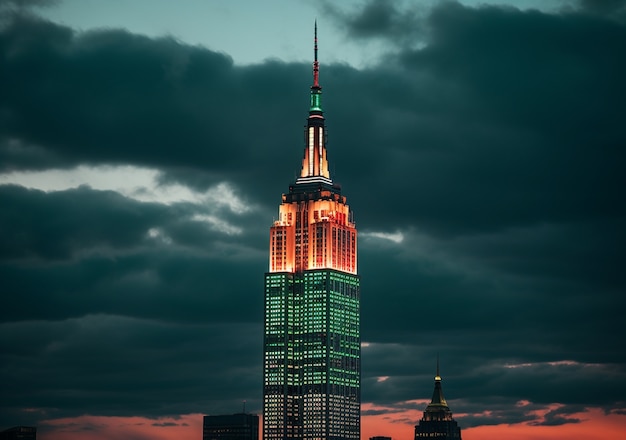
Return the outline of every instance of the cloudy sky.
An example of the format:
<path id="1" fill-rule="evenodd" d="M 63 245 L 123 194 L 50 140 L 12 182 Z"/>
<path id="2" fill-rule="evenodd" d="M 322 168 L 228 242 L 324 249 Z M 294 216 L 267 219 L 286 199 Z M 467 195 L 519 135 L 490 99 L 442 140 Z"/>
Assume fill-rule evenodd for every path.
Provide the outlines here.
<path id="1" fill-rule="evenodd" d="M 626 256 L 626 2 L 621 0 L 397 1 L 390 0 L 229 2 L 214 0 L 0 0 L 0 395 L 0 429 L 22 424 L 37 426 L 41 440 L 199 439 L 203 414 L 219 414 L 261 410 L 261 385 L 263 276 L 268 267 L 269 228 L 300 165 L 311 75 L 313 21 L 318 20 L 321 69 L 332 178 L 343 186 L 359 229 L 359 270 L 362 280 L 362 438 L 380 434 L 408 440 L 432 393 L 436 359 L 440 356 L 444 393 L 466 440 L 616 438 L 626 430 L 625 266 Z"/>

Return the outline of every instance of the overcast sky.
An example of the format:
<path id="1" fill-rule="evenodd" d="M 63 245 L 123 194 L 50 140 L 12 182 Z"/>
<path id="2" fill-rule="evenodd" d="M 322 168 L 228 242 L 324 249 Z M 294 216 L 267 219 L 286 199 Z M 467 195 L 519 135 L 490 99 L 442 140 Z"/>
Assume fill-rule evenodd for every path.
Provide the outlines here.
<path id="1" fill-rule="evenodd" d="M 621 0 L 487 1 L 294 1 L 0 0 L 0 395 L 0 429 L 22 424 L 37 426 L 40 440 L 199 439 L 203 414 L 225 414 L 243 411 L 261 413 L 263 278 L 268 266 L 269 228 L 300 166 L 311 82 L 313 21 L 318 19 L 320 68 L 332 179 L 343 187 L 359 229 L 359 272 L 362 278 L 362 438 L 380 434 L 408 440 L 432 394 L 436 360 L 439 354 L 445 395 L 466 440 L 616 438 L 626 430 L 625 272 L 626 268 L 626 2 Z"/>

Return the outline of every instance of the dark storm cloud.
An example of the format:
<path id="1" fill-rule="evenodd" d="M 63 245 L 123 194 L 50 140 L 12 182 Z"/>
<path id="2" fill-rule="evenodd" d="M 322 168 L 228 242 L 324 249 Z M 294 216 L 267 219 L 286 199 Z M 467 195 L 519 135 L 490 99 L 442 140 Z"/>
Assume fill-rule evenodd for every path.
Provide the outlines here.
<path id="1" fill-rule="evenodd" d="M 521 401 L 514 405 L 501 399 L 498 401 L 485 401 L 482 413 L 479 407 L 475 406 L 473 407 L 465 406 L 463 402 L 453 402 L 454 406 L 459 413 L 463 411 L 474 411 L 469 415 L 460 415 L 456 417 L 462 427 L 467 428 L 485 425 L 510 424 L 523 422 L 533 426 L 558 426 L 567 424 L 578 423 L 582 421 L 576 414 L 586 411 L 583 406 L 569 405 L 565 406 L 557 405 L 553 405 L 535 404 Z M 489 407 L 488 411 L 485 407 Z"/>
<path id="2" fill-rule="evenodd" d="M 211 83 L 227 87 L 233 63 L 225 56 L 181 45 L 172 39 L 152 40 L 123 31 L 100 31 L 77 36 L 71 30 L 29 17 L 17 16 L 12 24 L 4 29 L 2 41 L 7 85 L 3 94 L 4 111 L 3 126 L 7 137 L 14 136 L 34 144 L 45 142 L 76 163 L 103 160 L 133 160 L 125 154 L 156 160 L 162 157 L 166 145 L 174 149 L 180 144 L 203 155 L 198 142 L 190 144 L 188 125 L 194 121 L 180 117 L 188 110 L 171 104 L 171 100 L 179 98 L 173 93 L 178 80 L 188 83 L 184 91 L 204 94 L 203 99 L 208 99 L 214 90 Z M 205 120 L 207 132 L 220 133 L 211 123 L 210 113 Z M 223 156 L 213 155 L 214 163 L 222 165 Z M 191 107 L 198 103 L 184 99 L 185 105 Z M 5 166 L 11 166 L 10 158 L 6 159 Z"/>
<path id="3" fill-rule="evenodd" d="M 618 20 L 623 23 L 626 19 L 626 0 L 580 0 L 581 7 L 592 13 L 600 14 L 608 18 Z"/>
<path id="4" fill-rule="evenodd" d="M 618 294 L 623 287 L 619 262 L 623 260 L 623 233 L 619 222 L 608 221 L 582 225 L 564 224 L 506 231 L 501 233 L 454 240 L 433 241 L 407 236 L 405 244 L 371 248 L 367 240 L 362 242 L 361 266 L 364 286 L 373 293 L 364 295 L 362 302 L 364 314 L 386 318 L 376 319 L 363 331 L 365 339 L 385 337 L 395 340 L 404 329 L 410 334 L 429 332 L 433 327 L 439 330 L 441 317 L 436 311 L 445 310 L 445 328 L 450 330 L 498 328 L 516 332 L 520 329 L 528 335 L 527 343 L 532 343 L 534 336 L 545 345 L 554 338 L 554 344 L 568 340 L 578 351 L 584 345 L 590 354 L 595 352 L 598 343 L 609 349 L 614 339 L 595 341 L 594 330 L 610 333 L 616 329 L 620 308 L 607 308 L 608 304 L 624 306 L 623 296 Z M 372 276 L 378 273 L 392 273 L 403 279 L 414 279 L 412 284 L 398 284 L 390 294 L 383 297 L 374 293 L 388 290 L 389 277 Z M 398 309 L 397 303 L 414 304 L 419 297 L 419 307 Z M 585 302 L 590 294 L 598 295 L 598 301 Z M 569 336 L 570 326 L 581 330 Z M 573 244 L 572 237 L 580 237 Z M 515 314 L 522 309 L 524 314 Z"/>
<path id="5" fill-rule="evenodd" d="M 262 307 L 262 299 L 249 294 L 263 287 L 258 278 L 239 277 L 233 269 L 235 265 L 241 269 L 255 269 L 262 274 L 265 265 L 255 262 L 229 263 L 209 257 L 194 257 L 152 248 L 151 252 L 161 252 L 157 257 L 149 253 L 120 256 L 113 258 L 96 255 L 84 258 L 75 263 L 60 263 L 52 265 L 1 264 L 0 269 L 3 280 L 3 293 L 12 297 L 10 306 L 3 307 L 1 315 L 3 322 L 30 318 L 43 319 L 64 319 L 90 313 L 117 313 L 125 315 L 180 321 L 225 321 L 234 319 L 247 322 L 260 320 L 261 315 L 256 308 Z"/>
<path id="6" fill-rule="evenodd" d="M 360 185 L 369 174 L 387 183 L 371 189 L 383 204 L 377 215 L 363 216 L 366 221 L 382 221 L 382 214 L 401 202 L 401 192 L 379 190 L 407 186 L 407 176 L 418 204 L 385 220 L 389 227 L 406 227 L 418 216 L 421 228 L 449 233 L 469 229 L 496 228 L 507 224 L 534 223 L 541 212 L 542 220 L 605 211 L 623 212 L 623 205 L 615 203 L 620 182 L 621 144 L 626 141 L 617 116 L 624 113 L 623 63 L 611 55 L 624 50 L 624 28 L 574 14 L 571 19 L 492 8 L 472 10 L 454 4 L 439 8 L 429 19 L 433 35 L 426 50 L 407 50 L 395 68 L 360 71 L 336 66 L 322 67 L 329 90 L 340 90 L 349 100 L 325 99 L 329 114 L 343 123 L 340 131 L 329 121 L 332 162 L 338 164 L 339 180 L 347 178 Z M 4 119 L 6 138 L 17 137 L 26 145 L 45 143 L 69 162 L 124 161 L 169 167 L 202 165 L 207 175 L 214 179 L 235 177 L 256 195 L 282 187 L 275 173 L 267 173 L 271 166 L 289 171 L 297 169 L 299 137 L 271 127 L 301 126 L 297 103 L 305 101 L 306 67 L 276 63 L 237 68 L 225 56 L 165 39 L 156 41 L 119 31 L 76 35 L 55 25 L 30 21 L 8 28 L 6 73 L 11 85 Z M 5 167 L 24 166 L 24 149 L 3 147 Z M 354 206 L 365 205 L 371 191 L 350 196 Z M 43 41 L 25 37 L 43 31 L 53 33 Z M 46 81 L 36 81 L 35 72 L 46 72 Z M 281 144 L 293 155 L 277 155 Z M 360 145 L 357 155 L 345 146 Z M 40 158 L 30 166 L 41 166 Z"/>
<path id="7" fill-rule="evenodd" d="M 456 336 L 454 331 L 441 328 L 439 340 L 434 332 L 424 332 L 424 341 L 416 340 L 413 344 L 405 343 L 371 344 L 363 350 L 364 365 L 368 367 L 367 383 L 364 394 L 377 396 L 376 401 L 387 404 L 400 401 L 431 398 L 435 365 L 430 359 L 435 359 L 438 351 L 446 354 L 441 358 L 444 387 L 447 399 L 468 401 L 460 404 L 476 409 L 486 399 L 499 396 L 516 401 L 528 400 L 541 405 L 560 402 L 576 405 L 588 404 L 608 409 L 624 395 L 625 388 L 622 384 L 626 374 L 621 366 L 623 361 L 602 363 L 562 360 L 556 362 L 544 361 L 547 353 L 557 359 L 568 359 L 548 344 L 540 347 L 527 346 L 518 342 L 524 337 L 504 329 L 500 330 L 503 335 L 495 335 L 493 330 L 488 331 L 466 330 L 466 335 L 462 337 Z M 382 382 L 377 379 L 386 376 L 390 377 Z M 393 365 L 389 365 L 389 359 L 394 359 Z M 466 412 L 456 407 L 456 412 Z M 573 358 L 575 353 L 567 353 Z"/>
<path id="8" fill-rule="evenodd" d="M 5 424 L 21 422 L 31 416 L 16 408 L 31 407 L 38 417 L 53 418 L 84 414 L 146 416 L 222 411 L 225 405 L 235 411 L 245 399 L 256 404 L 257 393 L 251 391 L 260 380 L 260 369 L 256 358 L 261 346 L 257 337 L 260 328 L 256 324 L 228 323 L 178 324 L 109 315 L 87 315 L 80 318 L 58 321 L 33 320 L 1 324 L 0 341 L 2 352 L 3 395 L 13 395 L 12 403 L 4 402 L 0 423 Z M 232 368 L 224 369 L 224 358 L 234 363 Z M 19 341 L 12 335 L 20 334 Z"/>
<path id="9" fill-rule="evenodd" d="M 285 64 L 277 61 L 243 68 L 235 67 L 228 56 L 198 47 L 185 45 L 171 38 L 151 39 L 120 30 L 93 31 L 79 34 L 69 29 L 31 17 L 17 14 L 2 30 L 0 45 L 4 86 L 0 95 L 2 136 L 0 140 L 0 155 L 3 169 L 46 168 L 42 149 L 67 167 L 80 163 L 129 163 L 166 166 L 174 170 L 202 164 L 204 171 L 215 179 L 231 174 L 247 175 L 258 180 L 272 180 L 273 174 L 266 172 L 281 156 L 275 146 L 286 143 L 286 135 L 277 129 L 284 122 L 285 114 L 299 114 L 298 102 L 306 102 L 308 70 L 305 66 Z M 290 116 L 287 120 L 297 127 L 302 125 L 302 118 Z M 299 152 L 293 155 L 288 171 L 292 169 Z M 299 143 L 301 136 L 297 135 L 292 138 Z"/>
<path id="10" fill-rule="evenodd" d="M 20 186 L 0 186 L 0 203 L 13 208 L 0 212 L 0 228 L 13 234 L 4 234 L 0 239 L 0 257 L 4 260 L 17 260 L 33 258 L 54 260 L 71 258 L 78 252 L 95 248 L 106 252 L 106 248 L 131 249 L 146 240 L 146 233 L 151 227 L 159 225 L 168 213 L 163 207 L 155 204 L 145 204 L 139 209 L 137 204 L 115 192 L 97 192 L 85 187 L 60 192 L 48 193 L 36 190 L 27 190 Z"/>
<path id="11" fill-rule="evenodd" d="M 231 222 L 249 237 L 244 243 L 255 246 L 257 231 L 251 227 L 256 223 L 256 211 L 235 214 L 225 207 L 218 207 L 212 202 L 193 204 L 189 202 L 178 202 L 169 206 L 158 203 L 141 202 L 125 197 L 114 191 L 97 191 L 85 186 L 64 191 L 45 192 L 38 190 L 29 190 L 16 185 L 0 185 L 0 200 L 13 208 L 0 213 L 0 227 L 4 230 L 15 232 L 0 237 L 0 257 L 9 260 L 18 260 L 31 258 L 47 260 L 61 260 L 68 259 L 95 251 L 105 256 L 115 256 L 117 252 L 132 251 L 141 245 L 152 246 L 161 238 L 192 250 L 196 248 L 208 255 L 219 243 L 241 246 L 239 234 L 228 234 L 203 221 L 196 220 L 196 215 L 216 213 L 227 223 Z"/>
<path id="12" fill-rule="evenodd" d="M 0 244 L 0 270 L 4 293 L 13 296 L 10 307 L 3 307 L 0 312 L 0 320 L 7 321 L 26 319 L 64 319 L 92 313 L 106 313 L 159 319 L 197 321 L 207 320 L 218 321 L 231 319 L 256 322 L 259 318 L 256 308 L 261 307 L 261 298 L 248 293 L 259 289 L 260 277 L 243 278 L 235 276 L 238 270 L 263 273 L 265 260 L 241 242 L 255 243 L 254 230 L 234 236 L 212 230 L 205 224 L 192 220 L 191 214 L 203 212 L 201 207 L 190 208 L 186 203 L 168 207 L 154 203 L 144 203 L 131 200 L 111 191 L 95 191 L 86 187 L 48 193 L 6 185 L 0 187 L 0 204 L 12 207 L 0 213 L 0 230 L 13 232 L 1 235 Z M 255 219 L 243 220 L 232 217 L 244 227 Z M 151 237 L 149 231 L 160 231 Z"/>
<path id="13" fill-rule="evenodd" d="M 321 8 L 328 16 L 339 21 L 349 37 L 360 39 L 379 37 L 392 38 L 405 43 L 411 41 L 421 33 L 420 21 L 424 11 L 415 6 L 409 10 L 402 10 L 396 2 L 383 0 L 373 0 L 364 3 L 361 7 L 351 11 L 345 11 L 332 2 L 325 1 L 321 2 Z"/>
<path id="14" fill-rule="evenodd" d="M 362 69 L 321 63 L 333 180 L 342 183 L 361 232 L 359 262 L 362 284 L 363 361 L 363 401 L 415 409 L 404 401 L 430 398 L 436 355 L 441 353 L 444 389 L 454 412 L 467 414 L 464 426 L 529 421 L 545 424 L 575 423 L 570 417 L 586 405 L 607 408 L 624 404 L 623 312 L 625 305 L 622 269 L 626 245 L 623 198 L 626 97 L 626 27 L 590 7 L 553 14 L 496 7 L 470 8 L 446 1 L 431 11 L 402 10 L 397 3 L 374 1 L 348 13 L 326 5 L 325 11 L 344 25 L 349 35 L 385 41 L 390 51 L 381 64 Z M 201 203 L 142 203 L 112 192 L 83 187 L 54 193 L 0 185 L 0 229 L 0 268 L 4 297 L 11 295 L 10 307 L 1 309 L 4 385 L 11 394 L 21 386 L 28 391 L 18 403 L 27 407 L 59 408 L 58 416 L 84 413 L 157 415 L 236 408 L 245 396 L 259 394 L 263 272 L 267 266 L 267 231 L 281 196 L 299 165 L 311 74 L 309 65 L 276 61 L 237 67 L 227 55 L 167 38 L 152 39 L 116 29 L 82 33 L 29 16 L 14 14 L 0 31 L 0 168 L 3 172 L 107 164 L 128 164 L 158 169 L 160 184 L 181 182 L 201 192 L 227 181 L 253 210 L 240 214 L 221 208 L 218 216 L 243 232 L 229 235 L 193 218 L 217 212 Z M 375 237 L 375 232 L 395 233 L 397 242 Z M 129 372 L 120 371 L 120 356 L 129 357 Z M 14 406 L 2 412 L 18 416 Z M 37 390 L 26 384 L 37 377 Z"/>
<path id="15" fill-rule="evenodd" d="M 334 143 L 347 144 L 355 134 L 357 144 L 376 145 L 383 151 L 376 168 L 365 168 L 363 175 L 374 174 L 383 183 L 352 197 L 353 204 L 360 206 L 373 192 L 379 200 L 377 218 L 367 217 L 378 222 L 406 197 L 404 192 L 392 189 L 406 187 L 416 204 L 384 220 L 391 228 L 418 220 L 420 227 L 433 232 L 451 233 L 598 215 L 624 215 L 623 204 L 615 203 L 624 180 L 620 170 L 624 160 L 622 146 L 626 140 L 620 116 L 626 112 L 626 88 L 622 79 L 626 73 L 624 58 L 615 55 L 626 51 L 626 30 L 616 24 L 578 14 L 559 16 L 491 7 L 472 10 L 453 3 L 438 7 L 428 18 L 430 32 L 426 47 L 419 50 L 408 49 L 401 53 L 399 63 L 369 79 L 366 72 L 349 81 L 361 90 L 357 109 L 371 108 L 373 113 L 360 111 L 351 118 L 342 109 L 328 108 L 350 125 L 333 139 Z M 372 118 L 372 132 L 363 130 L 362 124 Z M 343 91 L 349 85 L 347 81 L 334 87 Z M 359 184 L 366 180 L 350 175 Z M 329 75 L 341 81 L 347 76 Z"/>

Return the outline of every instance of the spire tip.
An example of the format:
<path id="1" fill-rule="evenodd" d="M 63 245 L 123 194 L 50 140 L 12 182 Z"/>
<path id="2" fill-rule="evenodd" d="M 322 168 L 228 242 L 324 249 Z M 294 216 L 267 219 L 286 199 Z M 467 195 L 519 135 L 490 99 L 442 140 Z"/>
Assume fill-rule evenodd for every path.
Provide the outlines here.
<path id="1" fill-rule="evenodd" d="M 319 74 L 318 51 L 317 28 L 317 19 L 315 19 L 314 26 L 314 60 L 313 67 L 314 83 L 312 87 L 319 88 Z"/>

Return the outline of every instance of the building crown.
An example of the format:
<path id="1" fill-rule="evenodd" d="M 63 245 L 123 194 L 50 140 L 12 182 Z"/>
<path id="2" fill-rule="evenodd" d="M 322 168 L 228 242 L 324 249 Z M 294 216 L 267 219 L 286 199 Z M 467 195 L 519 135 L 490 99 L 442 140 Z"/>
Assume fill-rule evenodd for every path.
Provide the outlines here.
<path id="1" fill-rule="evenodd" d="M 314 33 L 314 51 L 313 74 L 313 85 L 311 85 L 309 115 L 307 120 L 306 135 L 306 142 L 300 175 L 295 184 L 300 184 L 323 183 L 329 185 L 333 185 L 330 176 L 326 148 L 326 141 L 325 124 L 321 102 L 321 98 L 322 88 L 319 83 L 318 39 L 317 38 L 317 23 L 315 20 Z"/>

